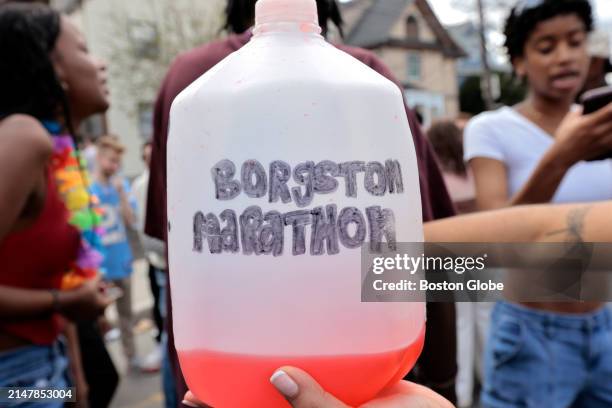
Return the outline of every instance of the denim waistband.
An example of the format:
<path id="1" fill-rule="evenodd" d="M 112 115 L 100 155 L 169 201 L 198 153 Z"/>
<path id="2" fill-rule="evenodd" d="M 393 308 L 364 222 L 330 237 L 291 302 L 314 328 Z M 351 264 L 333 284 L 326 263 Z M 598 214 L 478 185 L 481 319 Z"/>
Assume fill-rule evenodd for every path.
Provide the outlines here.
<path id="1" fill-rule="evenodd" d="M 496 311 L 513 315 L 529 322 L 530 325 L 537 325 L 544 328 L 549 327 L 565 329 L 582 330 L 607 330 L 612 329 L 612 312 L 608 307 L 604 306 L 600 309 L 589 313 L 574 314 L 562 313 L 533 309 L 517 304 L 503 301 L 496 304 Z"/>
<path id="2" fill-rule="evenodd" d="M 11 377 L 18 372 L 27 372 L 35 369 L 46 362 L 53 362 L 64 355 L 64 346 L 60 341 L 56 341 L 53 345 L 35 345 L 20 347 L 16 349 L 2 352 L 0 354 L 0 383 L 7 379 L 3 377 Z"/>

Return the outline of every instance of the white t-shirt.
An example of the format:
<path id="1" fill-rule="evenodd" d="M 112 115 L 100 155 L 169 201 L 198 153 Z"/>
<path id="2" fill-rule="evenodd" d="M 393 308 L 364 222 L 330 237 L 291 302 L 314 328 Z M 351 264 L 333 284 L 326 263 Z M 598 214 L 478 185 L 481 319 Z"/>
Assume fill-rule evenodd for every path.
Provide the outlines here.
<path id="1" fill-rule="evenodd" d="M 479 157 L 493 159 L 501 161 L 506 165 L 509 197 L 514 196 L 528 180 L 545 153 L 554 143 L 553 137 L 511 107 L 504 107 L 497 110 L 483 113 L 471 120 L 466 127 L 464 135 L 464 157 L 466 161 Z M 555 194 L 552 201 L 557 203 L 602 201 L 612 199 L 612 160 L 591 162 L 580 162 L 573 166 L 566 174 Z"/>
<path id="2" fill-rule="evenodd" d="M 137 203 L 138 211 L 136 212 L 137 220 L 137 227 L 145 254 L 150 263 L 155 267 L 163 270 L 167 269 L 167 263 L 165 257 L 165 246 L 164 242 L 155 238 L 149 236 L 144 233 L 145 221 L 145 216 L 147 204 L 147 198 L 149 179 L 149 170 L 145 169 L 142 174 L 135 179 L 132 185 L 132 194 Z"/>

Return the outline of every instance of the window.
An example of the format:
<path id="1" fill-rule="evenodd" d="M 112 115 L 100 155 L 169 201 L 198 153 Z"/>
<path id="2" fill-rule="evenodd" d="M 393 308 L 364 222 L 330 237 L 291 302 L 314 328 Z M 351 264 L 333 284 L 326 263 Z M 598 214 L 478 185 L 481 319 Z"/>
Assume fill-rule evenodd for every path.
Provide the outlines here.
<path id="1" fill-rule="evenodd" d="M 148 102 L 142 102 L 138 104 L 138 121 L 139 131 L 140 135 L 143 140 L 148 141 L 152 139 L 153 131 L 153 104 Z"/>
<path id="2" fill-rule="evenodd" d="M 406 38 L 411 39 L 418 39 L 419 37 L 419 29 L 418 22 L 415 16 L 411 15 L 406 18 Z"/>
<path id="3" fill-rule="evenodd" d="M 157 27 L 154 22 L 130 19 L 128 32 L 131 45 L 135 56 L 139 58 L 145 58 L 155 60 L 159 55 L 159 35 Z"/>
<path id="4" fill-rule="evenodd" d="M 407 74 L 408 80 L 417 81 L 421 79 L 421 57 L 419 53 L 413 52 L 409 52 L 407 58 Z"/>

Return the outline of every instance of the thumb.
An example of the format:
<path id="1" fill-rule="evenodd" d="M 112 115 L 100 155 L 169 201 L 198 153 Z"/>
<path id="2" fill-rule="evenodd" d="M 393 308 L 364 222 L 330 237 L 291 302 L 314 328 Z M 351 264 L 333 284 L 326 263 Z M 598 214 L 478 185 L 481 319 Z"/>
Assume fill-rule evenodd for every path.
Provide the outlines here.
<path id="1" fill-rule="evenodd" d="M 575 116 L 579 116 L 583 114 L 584 110 L 584 106 L 582 105 L 575 105 L 570 111 L 569 113 L 575 115 Z"/>
<path id="2" fill-rule="evenodd" d="M 330 394 L 325 391 L 310 375 L 300 369 L 286 366 L 276 371 L 270 379 L 271 383 L 286 400 L 290 403 L 293 408 L 348 408 L 348 406 L 340 401 Z"/>
<path id="3" fill-rule="evenodd" d="M 583 107 L 580 105 L 578 105 L 574 107 L 564 116 L 563 121 L 572 121 L 576 119 L 576 118 L 580 118 L 583 114 Z"/>

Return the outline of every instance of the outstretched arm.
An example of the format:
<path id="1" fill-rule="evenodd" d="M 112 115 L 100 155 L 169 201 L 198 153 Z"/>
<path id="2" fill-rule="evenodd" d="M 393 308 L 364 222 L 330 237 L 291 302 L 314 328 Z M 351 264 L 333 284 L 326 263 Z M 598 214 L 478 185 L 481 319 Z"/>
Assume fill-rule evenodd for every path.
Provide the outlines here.
<path id="1" fill-rule="evenodd" d="M 594 242 L 612 242 L 612 200 L 594 204 L 544 205 L 521 206 L 479 213 L 430 222 L 425 224 L 425 241 L 430 242 L 571 242 L 575 241 Z"/>

